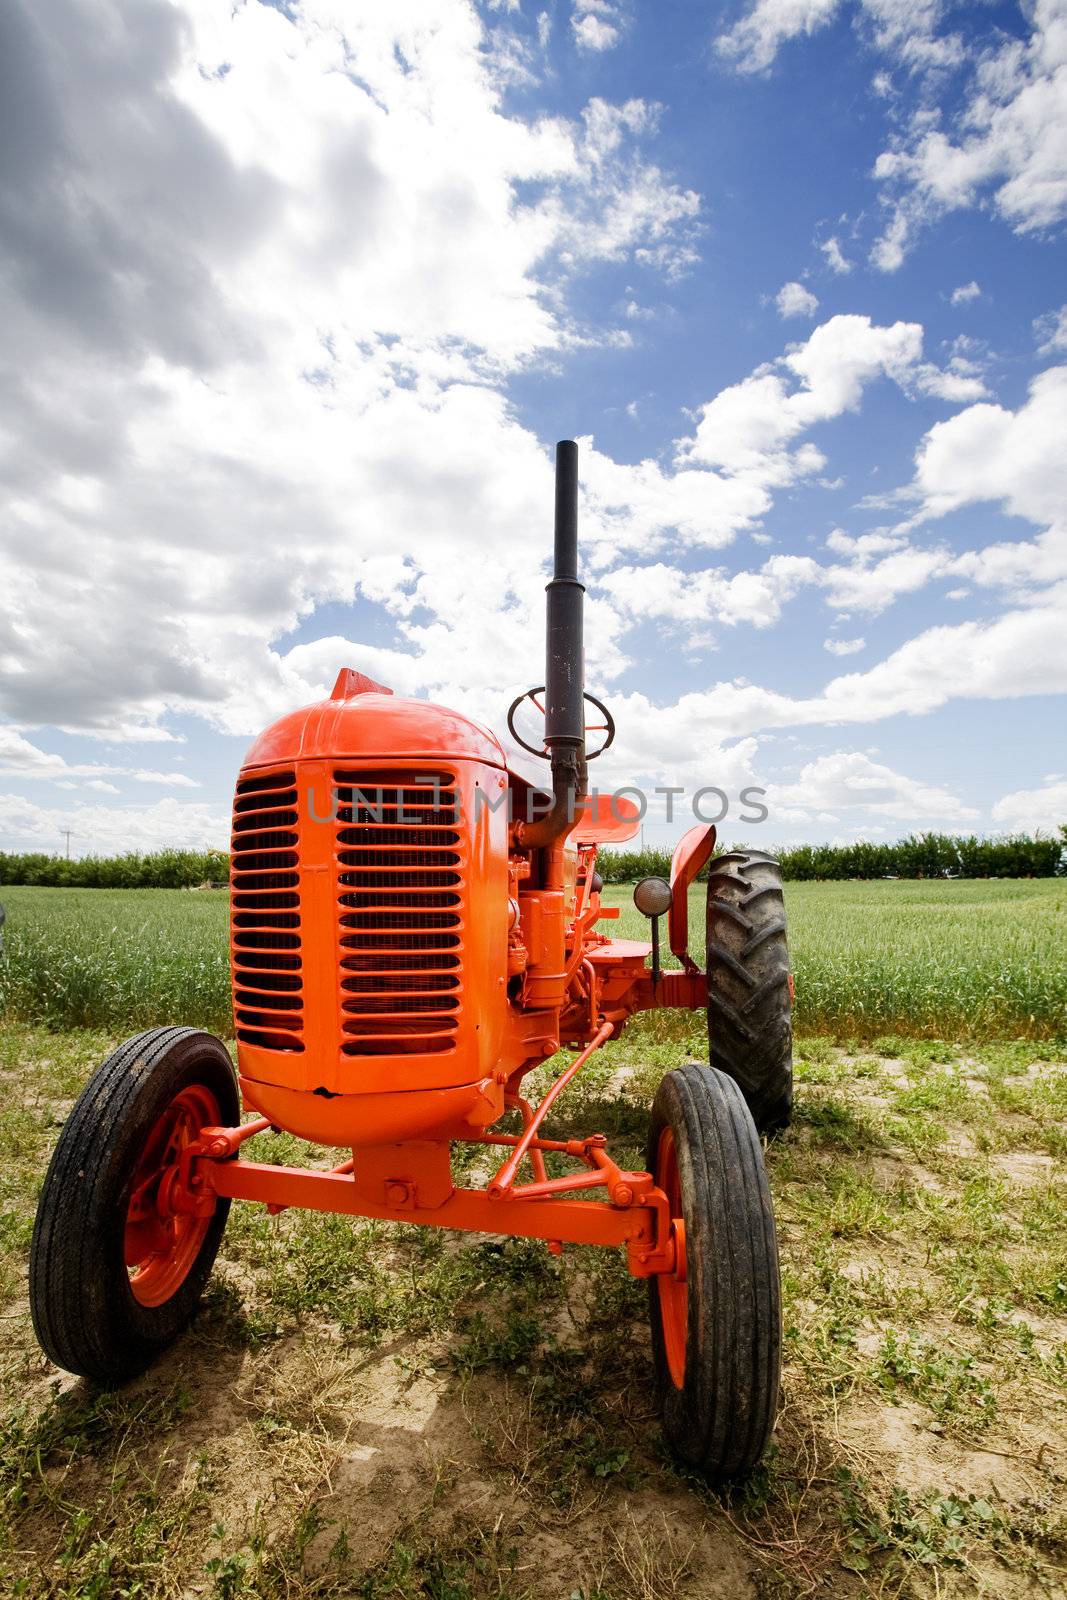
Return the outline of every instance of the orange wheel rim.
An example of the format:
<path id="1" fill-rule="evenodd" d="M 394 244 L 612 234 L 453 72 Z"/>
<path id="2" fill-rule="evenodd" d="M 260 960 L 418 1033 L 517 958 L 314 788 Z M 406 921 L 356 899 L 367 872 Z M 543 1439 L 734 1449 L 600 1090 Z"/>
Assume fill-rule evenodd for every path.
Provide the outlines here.
<path id="1" fill-rule="evenodd" d="M 681 1390 L 685 1378 L 688 1317 L 688 1291 L 686 1278 L 685 1237 L 680 1180 L 675 1142 L 671 1128 L 664 1128 L 660 1135 L 657 1152 L 657 1182 L 667 1197 L 677 1255 L 675 1271 L 658 1275 L 657 1281 L 659 1306 L 667 1366 L 674 1386 Z"/>
<path id="2" fill-rule="evenodd" d="M 159 1306 L 169 1300 L 185 1281 L 198 1256 L 212 1220 L 211 1216 L 194 1216 L 171 1209 L 168 1198 L 182 1152 L 198 1137 L 202 1128 L 221 1123 L 220 1107 L 214 1095 L 202 1085 L 193 1085 L 176 1095 L 149 1133 L 134 1173 L 125 1222 L 124 1245 L 130 1288 L 137 1302 L 147 1307 Z"/>

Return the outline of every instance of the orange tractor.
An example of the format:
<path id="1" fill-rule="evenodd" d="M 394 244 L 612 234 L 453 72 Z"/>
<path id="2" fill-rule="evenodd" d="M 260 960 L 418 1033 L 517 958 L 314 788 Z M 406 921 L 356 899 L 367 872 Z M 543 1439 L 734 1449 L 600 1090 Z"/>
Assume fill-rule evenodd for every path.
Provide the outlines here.
<path id="1" fill-rule="evenodd" d="M 496 737 L 458 713 L 390 691 L 345 668 L 328 700 L 282 717 L 254 742 L 237 781 L 232 832 L 231 959 L 238 1077 L 220 1040 L 187 1026 L 160 1027 L 127 1040 L 95 1071 L 62 1130 L 41 1194 L 31 1249 L 31 1310 L 40 1345 L 57 1365 L 107 1384 L 138 1373 L 188 1326 L 210 1273 L 232 1199 L 545 1241 L 557 1253 L 565 1242 L 625 1248 L 629 1272 L 649 1282 L 653 1354 L 667 1440 L 682 1461 L 719 1481 L 742 1475 L 760 1458 L 774 1425 L 780 1364 L 779 1278 L 773 1217 L 759 1133 L 787 1122 L 791 1096 L 791 981 L 778 865 L 764 854 L 725 854 L 711 861 L 707 900 L 707 971 L 688 952 L 688 888 L 714 853 L 714 827 L 695 826 L 674 849 L 670 880 L 644 879 L 634 898 L 652 925 L 650 943 L 610 938 L 596 865 L 598 846 L 631 838 L 639 826 L 632 802 L 588 796 L 587 765 L 613 738 L 612 716 L 583 691 L 582 587 L 577 574 L 577 446 L 567 440 L 556 447 L 555 572 L 547 588 L 547 685 L 514 702 L 507 720 L 516 740 L 551 763 L 551 792 L 510 766 Z M 645 1171 L 621 1170 L 601 1136 L 546 1138 L 545 1118 L 581 1067 L 641 1009 L 708 1008 L 711 1065 L 690 1063 L 665 1075 L 651 1109 Z M 331 1171 L 247 1160 L 245 1144 L 272 1127 L 347 1154 Z M 453 1179 L 452 1146 L 495 1147 L 501 1162 L 485 1187 L 461 1187 Z M 579 1051 L 533 1107 L 522 1094 L 523 1077 L 565 1047 Z M 544 718 L 541 746 L 521 734 L 515 719 L 527 698 Z M 662 915 L 679 968 L 661 969 L 658 932 Z"/>

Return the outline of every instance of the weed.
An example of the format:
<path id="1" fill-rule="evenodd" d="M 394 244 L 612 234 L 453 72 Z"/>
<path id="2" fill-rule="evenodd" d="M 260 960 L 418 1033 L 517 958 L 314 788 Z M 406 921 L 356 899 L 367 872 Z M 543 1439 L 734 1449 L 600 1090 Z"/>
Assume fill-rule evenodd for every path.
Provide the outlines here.
<path id="1" fill-rule="evenodd" d="M 894 1398 L 898 1389 L 904 1389 L 925 1403 L 940 1422 L 948 1420 L 967 1427 L 984 1428 L 997 1416 L 997 1401 L 991 1382 L 978 1369 L 974 1355 L 908 1335 L 900 1335 L 890 1327 L 886 1332 L 872 1371 L 886 1393 Z"/>

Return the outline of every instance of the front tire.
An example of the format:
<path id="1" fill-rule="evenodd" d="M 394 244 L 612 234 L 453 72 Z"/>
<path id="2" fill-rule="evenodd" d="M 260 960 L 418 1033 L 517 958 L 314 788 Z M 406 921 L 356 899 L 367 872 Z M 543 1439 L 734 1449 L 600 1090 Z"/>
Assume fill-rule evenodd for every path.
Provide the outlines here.
<path id="1" fill-rule="evenodd" d="M 783 887 L 779 862 L 759 852 L 732 852 L 712 860 L 707 887 L 707 964 L 709 1052 L 711 1065 L 734 1079 L 740 1087 L 758 1130 L 769 1133 L 787 1126 L 791 1120 L 793 1091 L 792 1042 L 792 979 L 790 971 Z"/>
<path id="2" fill-rule="evenodd" d="M 680 1461 L 720 1484 L 746 1476 L 760 1460 L 772 1434 L 778 1402 L 781 1352 L 780 1281 L 773 1211 L 760 1140 L 737 1084 L 714 1069 L 691 1062 L 663 1078 L 652 1108 L 647 1155 L 648 1168 L 667 1195 L 673 1220 L 683 1222 L 681 1271 L 649 1278 L 653 1357 L 665 1439 Z"/>
<path id="3" fill-rule="evenodd" d="M 167 1212 L 166 1187 L 182 1149 L 206 1126 L 237 1124 L 240 1112 L 236 1081 L 227 1051 L 218 1038 L 188 1027 L 155 1028 L 125 1041 L 100 1065 L 79 1097 L 61 1133 L 40 1196 L 30 1250 L 30 1304 L 35 1333 L 45 1353 L 58 1367 L 109 1384 L 136 1376 L 189 1326 L 213 1265 L 229 1210 L 229 1200 L 219 1200 L 206 1218 Z"/>

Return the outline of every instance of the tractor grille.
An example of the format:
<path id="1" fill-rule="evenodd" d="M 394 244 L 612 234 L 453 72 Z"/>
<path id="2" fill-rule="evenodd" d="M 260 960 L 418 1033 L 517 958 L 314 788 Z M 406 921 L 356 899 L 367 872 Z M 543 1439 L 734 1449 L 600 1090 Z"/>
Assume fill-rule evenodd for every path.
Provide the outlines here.
<path id="1" fill-rule="evenodd" d="M 336 845 L 342 1002 L 343 1054 L 353 1056 L 445 1054 L 454 1050 L 462 1000 L 464 839 L 458 816 L 454 775 L 443 772 L 347 770 L 333 774 L 337 798 Z"/>
<path id="2" fill-rule="evenodd" d="M 303 1051 L 304 1005 L 301 954 L 296 780 L 292 770 L 241 778 L 236 788 L 231 849 L 231 914 L 235 1024 L 238 1040 L 250 1045 L 294 1052 Z"/>

